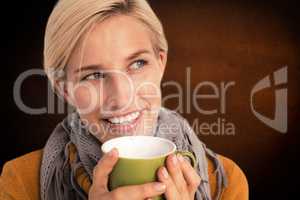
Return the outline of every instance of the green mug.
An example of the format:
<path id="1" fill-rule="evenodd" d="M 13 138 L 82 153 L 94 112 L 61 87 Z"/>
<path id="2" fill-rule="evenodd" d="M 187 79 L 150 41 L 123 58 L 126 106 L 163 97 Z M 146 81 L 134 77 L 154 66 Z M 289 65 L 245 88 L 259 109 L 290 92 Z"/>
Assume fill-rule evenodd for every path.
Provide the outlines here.
<path id="1" fill-rule="evenodd" d="M 150 136 L 124 136 L 109 140 L 104 143 L 101 148 L 104 153 L 108 153 L 112 148 L 117 148 L 119 153 L 119 159 L 110 175 L 109 180 L 109 189 L 112 190 L 116 188 L 121 186 L 143 184 L 148 182 L 152 182 L 157 181 L 157 171 L 160 167 L 165 165 L 165 161 L 167 156 L 173 153 L 188 157 L 191 161 L 193 168 L 197 164 L 194 156 L 191 152 L 185 151 L 176 151 L 176 145 L 171 141 L 163 138 Z M 164 199 L 162 195 L 153 199 L 158 200 Z"/>

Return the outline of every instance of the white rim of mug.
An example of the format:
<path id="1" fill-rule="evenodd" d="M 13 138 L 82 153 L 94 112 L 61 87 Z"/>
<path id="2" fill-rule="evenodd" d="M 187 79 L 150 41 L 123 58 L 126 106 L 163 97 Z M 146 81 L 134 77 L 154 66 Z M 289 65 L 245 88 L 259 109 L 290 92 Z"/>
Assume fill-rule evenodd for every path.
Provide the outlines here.
<path id="1" fill-rule="evenodd" d="M 149 138 L 162 141 L 169 143 L 172 147 L 172 149 L 168 152 L 167 153 L 156 156 L 144 157 L 136 157 L 120 156 L 119 154 L 119 158 L 130 159 L 147 160 L 160 158 L 165 157 L 175 152 L 176 150 L 176 145 L 171 141 L 167 139 L 159 137 L 149 136 L 122 136 L 120 137 L 114 138 L 107 141 L 102 144 L 101 149 L 103 153 L 108 153 L 111 149 L 108 150 L 104 148 L 108 145 L 108 144 L 113 142 L 117 140 L 122 140 L 135 137 L 134 138 L 138 137 L 143 138 Z"/>

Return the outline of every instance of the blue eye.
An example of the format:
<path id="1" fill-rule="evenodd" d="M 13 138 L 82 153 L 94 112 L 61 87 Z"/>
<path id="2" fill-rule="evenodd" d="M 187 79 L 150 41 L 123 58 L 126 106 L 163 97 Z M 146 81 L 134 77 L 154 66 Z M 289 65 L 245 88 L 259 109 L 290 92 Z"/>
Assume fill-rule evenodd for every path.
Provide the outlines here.
<path id="1" fill-rule="evenodd" d="M 84 80 L 98 80 L 104 78 L 105 78 L 105 74 L 100 72 L 95 72 L 93 73 L 88 75 L 81 79 Z"/>
<path id="2" fill-rule="evenodd" d="M 139 69 L 143 67 L 147 64 L 147 61 L 141 59 L 136 61 L 129 67 L 132 69 Z"/>

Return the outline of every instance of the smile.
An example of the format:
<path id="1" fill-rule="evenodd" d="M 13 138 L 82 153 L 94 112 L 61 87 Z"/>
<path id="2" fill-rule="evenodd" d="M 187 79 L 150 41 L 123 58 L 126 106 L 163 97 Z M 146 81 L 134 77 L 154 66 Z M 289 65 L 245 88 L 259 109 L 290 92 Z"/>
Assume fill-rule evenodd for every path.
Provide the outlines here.
<path id="1" fill-rule="evenodd" d="M 114 117 L 106 119 L 108 121 L 111 123 L 116 124 L 129 124 L 133 122 L 134 120 L 138 118 L 141 113 L 138 111 L 134 112 L 133 112 L 127 115 L 119 117 Z"/>
<path id="2" fill-rule="evenodd" d="M 139 122 L 142 117 L 143 113 L 142 111 L 136 111 L 125 115 L 119 116 L 116 117 L 116 116 L 104 119 L 103 121 L 104 121 L 107 128 L 111 131 L 116 132 L 114 131 L 121 132 L 129 132 L 135 130 Z"/>

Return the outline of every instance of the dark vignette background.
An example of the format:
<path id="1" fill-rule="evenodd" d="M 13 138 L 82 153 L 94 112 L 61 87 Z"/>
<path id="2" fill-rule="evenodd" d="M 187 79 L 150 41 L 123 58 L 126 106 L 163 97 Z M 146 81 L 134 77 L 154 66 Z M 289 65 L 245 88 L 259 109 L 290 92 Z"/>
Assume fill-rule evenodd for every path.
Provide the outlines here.
<path id="1" fill-rule="evenodd" d="M 214 1 L 190 0 L 151 0 L 150 3 L 164 25 L 170 48 L 167 70 L 163 80 L 173 80 L 185 83 L 185 68 L 190 66 L 192 70 L 191 84 L 193 89 L 199 81 L 211 81 L 217 84 L 223 81 L 235 81 L 236 84 L 227 95 L 226 114 L 207 116 L 199 114 L 193 108 L 191 114 L 181 113 L 191 121 L 197 118 L 201 121 L 212 122 L 218 117 L 223 117 L 236 125 L 236 136 L 200 136 L 207 146 L 237 162 L 248 178 L 250 189 L 250 199 L 292 199 L 298 190 L 295 180 L 299 179 L 298 164 L 300 139 L 299 135 L 300 99 L 299 93 L 300 85 L 300 35 L 299 5 L 292 1 Z M 8 9 L 8 14 L 3 19 L 3 32 L 7 35 L 3 38 L 2 61 L 4 72 L 1 80 L 4 88 L 1 99 L 4 107 L 2 124 L 0 168 L 7 161 L 28 152 L 42 148 L 54 127 L 64 116 L 60 115 L 43 115 L 33 116 L 25 114 L 18 109 L 13 100 L 13 84 L 19 74 L 28 69 L 42 67 L 42 60 L 43 38 L 46 21 L 56 1 L 19 1 L 13 11 Z M 250 109 L 249 95 L 252 88 L 259 79 L 288 64 L 288 134 L 282 134 L 266 126 L 255 118 Z M 25 81 L 22 91 L 22 96 L 26 104 L 36 108 L 46 105 L 47 83 L 46 77 L 33 77 Z M 274 89 L 269 89 L 254 97 L 258 109 L 271 118 L 274 114 Z M 219 102 L 211 100 L 200 104 L 209 109 L 217 107 Z M 166 107 L 175 108 L 177 101 L 171 100 L 166 102 Z M 174 92 L 174 88 L 168 87 L 162 89 L 164 95 Z M 4 5 L 2 11 L 7 10 Z"/>

